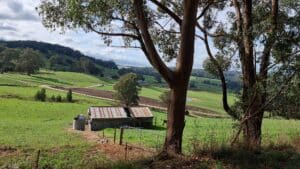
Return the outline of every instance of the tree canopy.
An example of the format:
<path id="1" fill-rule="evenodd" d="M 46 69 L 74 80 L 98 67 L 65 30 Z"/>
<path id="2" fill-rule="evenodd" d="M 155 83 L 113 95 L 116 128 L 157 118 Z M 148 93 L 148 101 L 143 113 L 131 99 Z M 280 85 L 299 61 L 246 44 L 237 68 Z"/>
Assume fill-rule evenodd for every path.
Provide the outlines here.
<path id="1" fill-rule="evenodd" d="M 116 100 L 120 101 L 119 102 L 127 107 L 132 106 L 138 105 L 139 97 L 138 95 L 141 88 L 138 82 L 138 78 L 136 74 L 132 73 L 128 73 L 120 77 L 119 81 L 113 87 L 115 91 L 116 91 L 114 96 Z"/>

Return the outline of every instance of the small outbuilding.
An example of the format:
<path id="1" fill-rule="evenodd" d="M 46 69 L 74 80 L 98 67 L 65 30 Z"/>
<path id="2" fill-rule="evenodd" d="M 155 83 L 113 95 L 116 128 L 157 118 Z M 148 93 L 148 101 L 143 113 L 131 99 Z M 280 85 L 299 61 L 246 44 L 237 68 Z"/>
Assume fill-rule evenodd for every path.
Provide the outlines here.
<path id="1" fill-rule="evenodd" d="M 136 127 L 151 128 L 153 124 L 153 115 L 149 108 L 147 107 L 130 107 L 129 109 L 130 115 L 132 119 L 134 126 Z"/>
<path id="2" fill-rule="evenodd" d="M 103 107 L 93 106 L 88 109 L 89 123 L 90 128 L 93 132 L 94 131 L 100 130 L 106 128 L 118 128 L 123 126 L 127 126 L 138 127 L 148 128 L 152 127 L 153 115 L 148 107 L 131 107 L 127 108 L 121 107 Z"/>
<path id="3" fill-rule="evenodd" d="M 88 109 L 89 121 L 90 129 L 93 131 L 100 130 L 106 128 L 110 128 L 119 127 L 125 125 L 127 125 L 129 122 L 130 121 L 126 112 L 124 108 L 122 107 L 91 107 Z"/>

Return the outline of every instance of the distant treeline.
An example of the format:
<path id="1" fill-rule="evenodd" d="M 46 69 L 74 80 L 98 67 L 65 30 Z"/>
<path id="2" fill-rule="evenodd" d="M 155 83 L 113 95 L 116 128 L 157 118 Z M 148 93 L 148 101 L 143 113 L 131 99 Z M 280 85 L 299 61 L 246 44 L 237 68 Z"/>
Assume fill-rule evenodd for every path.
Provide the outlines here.
<path id="1" fill-rule="evenodd" d="M 103 68 L 112 69 L 117 69 L 117 65 L 112 61 L 105 61 L 98 59 L 93 58 L 85 55 L 80 52 L 67 47 L 64 47 L 59 45 L 33 41 L 0 41 L 1 51 L 0 62 L 10 63 L 10 68 L 5 68 L 0 65 L 0 68 L 4 71 L 12 70 L 12 67 L 15 66 L 17 61 L 25 50 L 31 49 L 34 51 L 39 53 L 40 61 L 42 62 L 41 65 L 43 67 L 51 70 L 66 71 L 81 72 L 90 74 L 103 76 Z M 8 54 L 12 56 L 4 56 Z M 9 50 L 10 52 L 5 51 Z M 11 55 L 13 52 L 13 56 Z"/>

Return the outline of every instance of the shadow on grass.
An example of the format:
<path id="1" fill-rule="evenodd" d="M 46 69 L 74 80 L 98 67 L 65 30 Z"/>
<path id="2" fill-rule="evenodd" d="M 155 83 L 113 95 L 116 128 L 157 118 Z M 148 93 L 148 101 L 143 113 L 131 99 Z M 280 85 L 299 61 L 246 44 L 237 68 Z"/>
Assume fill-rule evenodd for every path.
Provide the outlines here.
<path id="1" fill-rule="evenodd" d="M 219 161 L 222 165 L 230 168 L 247 169 L 263 169 L 267 168 L 274 169 L 300 169 L 300 154 L 296 151 L 295 151 L 294 147 L 287 145 L 281 145 L 279 146 L 271 146 L 263 148 L 258 151 L 253 151 L 240 148 L 223 148 L 219 150 L 212 152 L 200 152 L 200 156 L 206 155 L 210 156 L 214 160 Z"/>
<path id="2" fill-rule="evenodd" d="M 188 156 L 184 156 L 174 157 L 170 159 L 166 159 L 162 160 L 155 157 L 136 161 L 119 162 L 103 167 L 106 168 L 117 168 L 138 169 L 142 168 L 147 169 L 158 169 L 162 168 L 179 169 L 183 168 L 190 169 L 216 169 L 214 168 L 223 169 L 288 169 L 300 169 L 300 154 L 294 150 L 294 147 L 290 146 L 274 146 L 265 148 L 259 151 L 252 151 L 239 148 L 222 148 L 218 150 L 210 151 L 206 151 L 202 150 L 195 154 Z"/>
<path id="3" fill-rule="evenodd" d="M 153 130 L 166 130 L 166 127 L 160 126 L 154 126 L 150 129 Z"/>
<path id="4" fill-rule="evenodd" d="M 53 75 L 56 73 L 52 72 L 45 72 L 41 71 L 36 74 L 44 75 L 42 74 L 49 75 L 49 74 Z"/>

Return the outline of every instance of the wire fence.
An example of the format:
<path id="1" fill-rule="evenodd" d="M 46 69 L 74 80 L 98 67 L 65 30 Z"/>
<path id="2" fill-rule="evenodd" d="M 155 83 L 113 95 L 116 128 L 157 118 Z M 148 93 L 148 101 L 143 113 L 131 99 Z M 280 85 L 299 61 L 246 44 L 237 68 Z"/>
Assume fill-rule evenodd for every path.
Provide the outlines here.
<path id="1" fill-rule="evenodd" d="M 196 151 L 200 149 L 209 149 L 211 150 L 223 146 L 229 145 L 232 138 L 236 131 L 233 126 L 234 122 L 226 120 L 221 120 L 219 119 L 214 122 L 207 122 L 203 121 L 201 124 L 195 117 L 195 120 L 190 120 L 186 125 L 183 137 L 183 150 L 188 153 Z M 107 129 L 99 133 L 103 137 L 108 138 L 116 144 L 127 144 L 128 147 L 132 147 L 146 151 L 156 152 L 162 149 L 166 134 L 166 126 L 164 118 L 158 118 L 154 120 L 154 124 L 153 128 L 149 129 L 140 128 L 136 127 L 128 127 L 119 129 Z M 300 135 L 300 129 L 298 126 L 297 122 L 291 122 L 288 127 L 292 129 L 286 130 L 284 125 L 275 124 L 268 124 L 268 127 L 263 127 L 263 131 L 262 136 L 263 140 L 263 144 L 278 143 L 290 142 L 293 138 Z"/>

